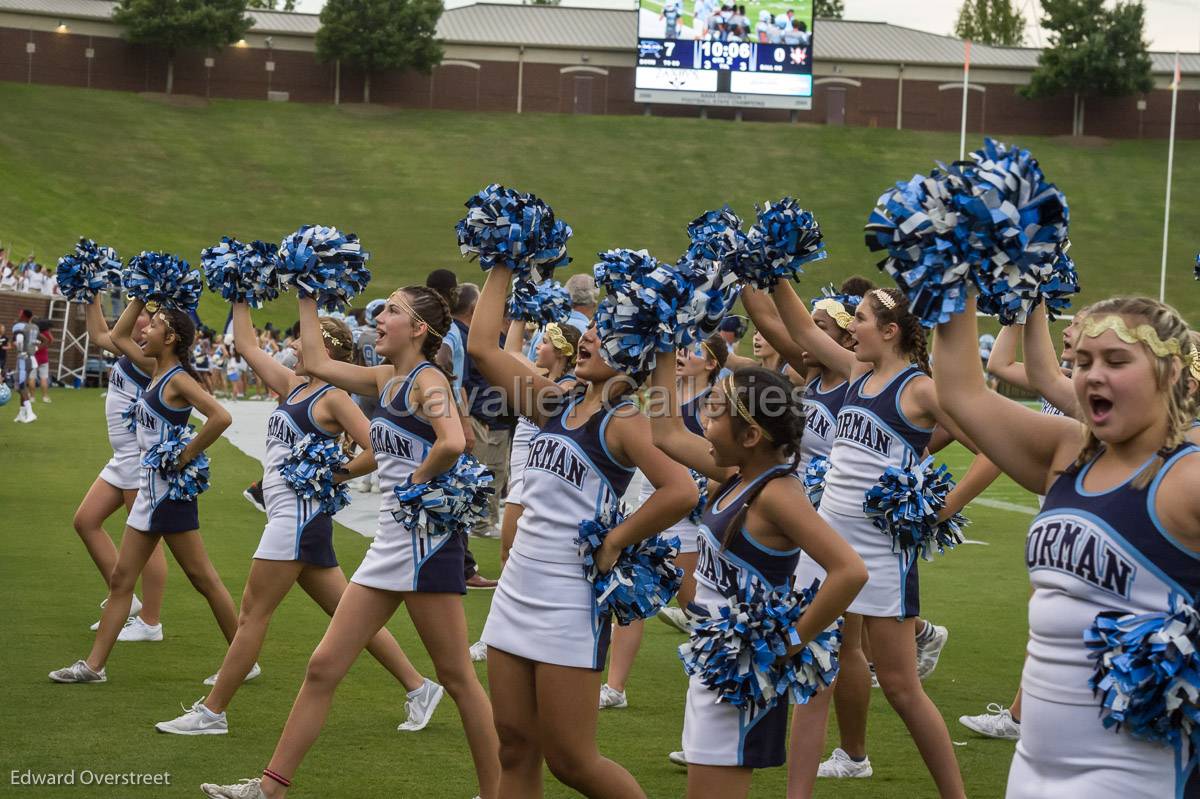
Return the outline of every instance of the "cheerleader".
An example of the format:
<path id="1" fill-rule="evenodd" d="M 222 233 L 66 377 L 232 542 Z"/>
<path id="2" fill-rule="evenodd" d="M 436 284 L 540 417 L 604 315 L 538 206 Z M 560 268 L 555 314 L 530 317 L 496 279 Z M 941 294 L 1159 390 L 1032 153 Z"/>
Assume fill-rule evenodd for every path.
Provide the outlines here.
<path id="1" fill-rule="evenodd" d="M 138 494 L 129 513 L 116 564 L 111 575 L 109 595 L 89 657 L 50 673 L 50 680 L 60 683 L 101 683 L 107 680 L 105 664 L 132 607 L 133 587 L 162 537 L 194 587 L 205 597 L 227 642 L 232 641 L 238 623 L 233 600 L 209 559 L 200 537 L 197 500 L 168 499 L 168 483 L 155 467 L 140 466 Z M 207 420 L 179 456 L 180 467 L 189 463 L 211 445 L 232 422 L 229 413 L 201 386 L 189 360 L 196 329 L 185 310 L 157 309 L 144 330 L 144 342 L 140 347 L 133 339 L 134 327 L 145 306 L 141 300 L 131 300 L 110 335 L 111 344 L 127 358 L 153 358 L 152 378 L 134 406 L 138 448 L 145 453 L 168 436 L 168 426 L 186 426 L 194 408 Z"/>
<path id="2" fill-rule="evenodd" d="M 1099 702 L 1089 684 L 1095 664 L 1083 637 L 1100 614 L 1145 614 L 1169 612 L 1174 597 L 1191 603 L 1200 591 L 1200 497 L 1194 489 L 1200 482 L 1200 449 L 1184 440 L 1196 408 L 1188 393 L 1187 372 L 1200 380 L 1200 356 L 1191 344 L 1185 323 L 1172 308 L 1146 298 L 1116 298 L 1092 305 L 1074 343 L 1075 366 L 1072 379 L 1086 437 L 1081 449 L 1079 421 L 1035 412 L 986 390 L 973 350 L 977 329 L 974 300 L 936 331 L 937 363 L 934 376 L 941 405 L 1001 469 L 1030 491 L 1047 495 L 1041 511 L 1030 527 L 1025 549 L 1033 590 L 1029 611 L 1030 637 L 1022 678 L 1023 708 L 1020 737 L 1008 780 L 1007 799 L 1052 796 L 1086 796 L 1095 799 L 1200 796 L 1200 780 L 1182 752 L 1131 736 L 1129 726 L 1108 731 L 1099 718 Z"/>
<path id="3" fill-rule="evenodd" d="M 268 518 L 254 556 L 241 603 L 237 632 L 208 694 L 178 718 L 154 725 L 160 732 L 184 735 L 227 734 L 226 709 L 242 682 L 259 672 L 257 661 L 273 612 L 296 582 L 330 616 L 348 585 L 333 550 L 333 519 L 316 501 L 301 499 L 280 474 L 296 443 L 308 436 L 319 442 L 333 442 L 346 433 L 364 449 L 337 477 L 338 483 L 360 476 L 375 466 L 370 446 L 368 421 L 348 394 L 319 379 L 306 377 L 299 352 L 295 371 L 281 364 L 267 351 L 251 345 L 252 328 L 249 306 L 243 302 L 232 304 L 233 335 L 250 366 L 266 386 L 282 398 L 268 421 L 262 490 Z M 398 729 L 408 731 L 423 730 L 443 694 L 442 686 L 421 678 L 389 631 L 381 629 L 367 646 L 369 652 L 405 686 L 407 719 Z M 325 350 L 334 361 L 352 363 L 354 352 L 351 332 L 344 323 L 325 316 L 319 320 Z"/>
<path id="4" fill-rule="evenodd" d="M 580 339 L 575 372 L 578 384 L 570 394 L 497 345 L 512 270 L 496 265 L 490 269 L 468 339 L 468 352 L 487 381 L 500 389 L 516 412 L 526 415 L 540 428 L 532 440 L 521 489 L 524 511 L 483 632 L 497 730 L 501 741 L 501 795 L 515 797 L 542 796 L 542 758 L 559 780 L 588 797 L 641 797 L 645 794 L 625 768 L 601 756 L 596 745 L 597 701 L 610 635 L 610 618 L 597 618 L 595 597 L 576 544 L 580 523 L 615 505 L 638 467 L 657 490 L 648 501 L 609 533 L 596 556 L 601 571 L 611 568 L 622 548 L 670 527 L 694 506 L 699 496 L 687 472 L 652 445 L 649 423 L 627 396 L 640 380 L 614 370 L 599 357 L 601 343 L 593 326 Z"/>
<path id="5" fill-rule="evenodd" d="M 802 550 L 825 569 L 826 577 L 793 631 L 793 654 L 835 622 L 868 579 L 862 559 L 812 509 L 795 474 L 804 422 L 803 408 L 784 376 L 764 368 L 745 368 L 719 381 L 708 396 L 703 436 L 691 431 L 680 414 L 655 415 L 652 422 L 655 443 L 674 459 L 702 473 L 721 487 L 712 491 L 699 528 L 699 553 L 694 576 L 697 584 L 693 610 L 700 618 L 717 615 L 753 576 L 779 591 L 788 591 Z M 684 755 L 688 765 L 688 798 L 711 797 L 723 799 L 748 795 L 754 768 L 781 766 L 786 760 L 788 700 L 779 697 L 768 709 L 743 709 L 718 701 L 696 673 L 689 679 L 684 724 Z M 675 395 L 674 380 L 668 364 L 660 363 L 653 375 L 654 388 Z"/>
<path id="6" fill-rule="evenodd" d="M 410 530 L 392 517 L 398 502 L 393 489 L 407 479 L 420 484 L 453 467 L 465 447 L 455 399 L 447 377 L 433 362 L 450 324 L 450 310 L 437 291 L 417 285 L 394 291 L 377 317 L 377 352 L 390 364 L 368 367 L 332 359 L 327 351 L 314 299 L 299 299 L 303 367 L 308 376 L 355 394 L 373 393 L 381 399 L 370 426 L 370 438 L 383 493 L 377 534 L 336 607 L 326 633 L 309 660 L 303 684 L 263 777 L 229 785 L 203 784 L 200 789 L 210 797 L 250 799 L 285 797 L 294 773 L 317 738 L 332 705 L 335 690 L 357 658 L 403 603 L 434 664 L 438 679 L 459 708 L 483 799 L 495 798 L 499 768 L 491 708 L 469 660 L 466 620 L 461 597 L 466 593 L 463 542 L 458 534 L 433 539 L 422 530 Z"/>
<path id="7" fill-rule="evenodd" d="M 85 316 L 90 343 L 119 357 L 110 370 L 105 402 L 108 437 L 113 454 L 80 503 L 73 520 L 74 527 L 106 584 L 117 562 L 117 548 L 102 526 L 123 504 L 129 512 L 137 495 L 141 458 L 136 435 L 127 422 L 132 408 L 150 381 L 155 365 L 154 359 L 146 356 L 140 349 L 149 320 L 148 314 L 141 313 L 134 322 L 132 338 L 138 348 L 132 357 L 121 354 L 112 340 L 97 298 L 85 305 Z M 166 579 L 167 564 L 162 546 L 157 545 L 142 571 L 143 599 L 134 594 L 131 599 L 130 617 L 118 635 L 118 641 L 162 641 L 160 615 Z M 90 629 L 96 630 L 100 627 L 97 621 Z"/>
<path id="8" fill-rule="evenodd" d="M 938 403 L 928 369 L 925 335 L 918 318 L 909 311 L 906 298 L 896 289 L 872 289 L 857 306 L 848 329 L 855 343 L 852 354 L 819 329 L 789 283 L 783 283 L 772 296 L 789 333 L 814 358 L 845 375 L 850 382 L 839 415 L 819 514 L 862 555 L 871 577 L 850 606 L 843 641 L 840 679 L 861 686 L 869 685 L 870 673 L 858 632 L 860 623 L 870 641 L 877 679 L 888 701 L 904 721 L 942 797 L 963 797 L 963 784 L 947 729 L 938 709 L 924 692 L 918 675 L 916 623 L 920 612 L 916 557 L 893 551 L 889 537 L 881 533 L 863 511 L 864 494 L 890 466 L 904 467 L 907 460 L 924 453 L 938 424 L 959 440 L 966 440 Z M 803 730 L 806 738 L 793 744 L 793 781 L 816 773 L 828 708 L 828 699 L 797 708 L 794 729 Z M 826 776 L 870 776 L 864 737 L 857 752 L 838 748 L 819 771 Z M 803 557 L 797 575 L 798 585 L 824 578 L 820 566 Z M 811 792 L 811 784 L 794 790 L 801 796 Z M 865 736 L 865 712 L 856 713 Z"/>

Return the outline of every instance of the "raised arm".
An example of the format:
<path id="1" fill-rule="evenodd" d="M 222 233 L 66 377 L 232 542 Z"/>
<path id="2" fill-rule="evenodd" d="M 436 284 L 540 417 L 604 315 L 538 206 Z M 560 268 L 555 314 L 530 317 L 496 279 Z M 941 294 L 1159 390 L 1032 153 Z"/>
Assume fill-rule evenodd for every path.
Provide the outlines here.
<path id="1" fill-rule="evenodd" d="M 784 281 L 779 284 L 771 296 L 782 320 L 791 337 L 813 358 L 845 379 L 850 379 L 858 363 L 853 353 L 835 342 L 817 326 L 807 308 L 790 283 Z M 747 288 L 742 294 L 753 293 L 753 289 Z"/>
<path id="2" fill-rule="evenodd" d="M 503 347 L 504 351 L 517 356 L 523 356 L 524 344 L 524 331 L 525 323 L 520 320 L 512 320 L 509 324 Z"/>
<path id="3" fill-rule="evenodd" d="M 536 373 L 532 366 L 523 359 L 501 348 L 499 342 L 509 284 L 512 279 L 512 270 L 496 265 L 489 271 L 475 310 L 466 347 L 476 367 L 489 383 L 503 393 L 506 403 L 518 413 L 527 416 L 540 424 L 544 420 L 538 399 L 562 391 L 554 382 Z"/>
<path id="4" fill-rule="evenodd" d="M 140 369 L 147 360 L 140 347 L 133 340 L 132 335 L 137 318 L 144 311 L 145 303 L 141 300 L 134 299 L 129 302 L 115 325 L 110 332 L 110 341 L 117 351 L 138 363 Z M 155 365 L 152 361 L 147 369 L 142 370 L 152 374 Z"/>
<path id="5" fill-rule="evenodd" d="M 301 297 L 298 302 L 302 351 L 304 371 L 311 375 L 352 393 L 367 396 L 378 396 L 393 373 L 391 366 L 361 366 L 331 359 L 325 348 L 315 301 Z M 242 352 L 240 344 L 237 349 Z"/>
<path id="6" fill-rule="evenodd" d="M 1013 324 L 1003 327 L 997 336 L 987 363 L 987 372 L 1008 383 L 1028 391 L 1034 391 L 1027 377 L 1025 364 L 1016 361 L 1017 347 L 1024 325 Z"/>
<path id="7" fill-rule="evenodd" d="M 120 354 L 120 352 L 112 342 L 109 329 L 100 306 L 98 295 L 84 306 L 85 314 L 86 329 L 90 343 L 113 354 Z"/>
<path id="8" fill-rule="evenodd" d="M 793 370 L 803 375 L 809 367 L 804 358 L 804 348 L 792 338 L 775 305 L 764 292 L 747 290 L 742 293 L 742 302 L 755 327 Z"/>
<path id="9" fill-rule="evenodd" d="M 976 304 L 973 297 L 968 300 L 965 312 L 955 314 L 935 331 L 934 383 L 939 406 L 978 446 L 984 454 L 1023 487 L 1035 493 L 1044 493 L 1054 467 L 1067 465 L 1078 450 L 1080 439 L 1079 424 L 1073 420 L 1040 414 L 987 389 L 978 357 L 978 328 L 975 316 Z"/>
<path id="10" fill-rule="evenodd" d="M 205 421 L 193 440 L 186 446 L 180 458 L 181 465 L 187 464 L 216 441 L 232 422 L 231 416 L 219 402 L 188 374 L 181 372 L 171 379 L 164 392 L 164 399 L 170 404 L 179 405 L 181 401 L 192 406 L 205 417 Z"/>
<path id="11" fill-rule="evenodd" d="M 451 468 L 465 449 L 465 439 L 454 393 L 444 374 L 436 369 L 424 369 L 418 373 L 414 382 L 415 391 L 411 395 L 417 411 L 428 421 L 434 430 L 436 437 L 432 447 L 422 463 L 412 474 L 412 483 L 427 482 L 435 476 Z"/>
<path id="12" fill-rule="evenodd" d="M 1065 414 L 1074 418 L 1080 417 L 1072 381 L 1062 373 L 1050 333 L 1049 324 L 1044 305 L 1039 303 L 1030 313 L 1024 330 L 1025 368 L 1031 388 Z"/>
<path id="13" fill-rule="evenodd" d="M 232 306 L 233 330 L 235 345 L 253 371 L 261 378 L 268 388 L 285 399 L 295 386 L 304 381 L 290 369 L 284 366 L 260 348 L 255 333 L 248 304 L 236 301 Z"/>
<path id="14" fill-rule="evenodd" d="M 723 482 L 733 475 L 735 469 L 716 466 L 710 451 L 711 447 L 705 438 L 687 429 L 679 413 L 674 360 L 660 355 L 651 376 L 651 401 L 647 408 L 652 443 L 673 460 L 712 479 Z"/>

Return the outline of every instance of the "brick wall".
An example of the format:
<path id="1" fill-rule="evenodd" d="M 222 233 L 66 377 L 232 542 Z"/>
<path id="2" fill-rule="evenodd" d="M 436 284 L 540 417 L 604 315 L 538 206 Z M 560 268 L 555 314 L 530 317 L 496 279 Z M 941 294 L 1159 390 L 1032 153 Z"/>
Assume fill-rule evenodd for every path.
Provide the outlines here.
<path id="1" fill-rule="evenodd" d="M 0 291 L 0 320 L 10 337 L 13 324 L 17 321 L 21 311 L 26 308 L 32 312 L 35 320 L 49 318 L 50 298 L 39 293 L 35 294 Z M 61 319 L 52 326 L 54 341 L 50 349 L 50 372 L 52 380 L 56 377 L 63 337 Z M 81 335 L 86 328 L 82 305 L 70 304 L 69 309 L 69 329 L 73 335 Z M 69 368 L 79 368 L 82 360 L 79 353 L 73 350 L 68 353 L 65 363 Z M 8 369 L 13 369 L 15 355 L 10 351 L 8 361 Z"/>

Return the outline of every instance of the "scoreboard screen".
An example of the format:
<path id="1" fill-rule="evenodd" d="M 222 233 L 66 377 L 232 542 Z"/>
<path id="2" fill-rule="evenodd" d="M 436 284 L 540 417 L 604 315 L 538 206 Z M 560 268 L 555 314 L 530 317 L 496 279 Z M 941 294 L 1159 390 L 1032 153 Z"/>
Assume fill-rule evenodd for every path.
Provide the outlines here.
<path id="1" fill-rule="evenodd" d="M 733 4 L 730 0 L 640 0 L 635 96 L 637 102 L 804 110 L 811 109 L 813 28 L 812 1 Z"/>

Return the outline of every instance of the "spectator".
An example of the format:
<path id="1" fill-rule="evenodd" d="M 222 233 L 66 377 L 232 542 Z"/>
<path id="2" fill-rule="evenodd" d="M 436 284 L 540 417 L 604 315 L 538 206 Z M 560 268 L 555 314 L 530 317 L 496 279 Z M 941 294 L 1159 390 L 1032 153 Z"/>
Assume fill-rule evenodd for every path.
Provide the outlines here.
<path id="1" fill-rule="evenodd" d="M 246 365 L 234 346 L 230 346 L 228 350 L 229 353 L 226 366 L 226 377 L 229 383 L 233 399 L 244 399 L 246 390 L 245 377 Z"/>
<path id="2" fill-rule="evenodd" d="M 33 315 L 29 309 L 23 309 L 12 329 L 13 347 L 16 358 L 16 383 L 21 403 L 18 415 L 13 421 L 25 423 L 31 423 L 37 419 L 32 406 L 32 384 L 35 367 L 34 354 L 38 344 L 38 331 L 32 321 Z"/>
<path id="3" fill-rule="evenodd" d="M 18 275 L 16 269 L 5 259 L 0 265 L 0 290 L 9 291 L 17 291 Z"/>
<path id="4" fill-rule="evenodd" d="M 10 339 L 7 333 L 6 325 L 0 322 L 0 383 L 7 383 L 8 379 L 7 364 L 8 352 L 10 348 Z"/>
<path id="5" fill-rule="evenodd" d="M 43 272 L 43 282 L 41 288 L 41 293 L 46 296 L 52 296 L 61 295 L 53 268 L 47 266 Z"/>
<path id="6" fill-rule="evenodd" d="M 228 351 L 222 340 L 214 338 L 212 347 L 211 362 L 211 377 L 215 396 L 229 395 L 226 368 L 228 364 Z"/>
<path id="7" fill-rule="evenodd" d="M 736 354 L 737 345 L 740 340 L 745 334 L 748 328 L 748 324 L 745 318 L 731 315 L 722 320 L 718 329 L 718 333 L 725 342 L 728 348 L 730 354 Z"/>
<path id="8" fill-rule="evenodd" d="M 43 403 L 50 403 L 51 399 L 49 395 L 49 350 L 53 340 L 50 320 L 44 319 L 37 321 L 38 337 L 38 343 L 34 355 L 37 374 L 37 381 L 40 385 Z"/>

